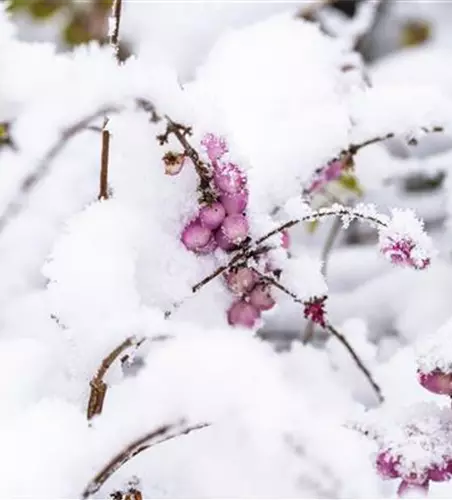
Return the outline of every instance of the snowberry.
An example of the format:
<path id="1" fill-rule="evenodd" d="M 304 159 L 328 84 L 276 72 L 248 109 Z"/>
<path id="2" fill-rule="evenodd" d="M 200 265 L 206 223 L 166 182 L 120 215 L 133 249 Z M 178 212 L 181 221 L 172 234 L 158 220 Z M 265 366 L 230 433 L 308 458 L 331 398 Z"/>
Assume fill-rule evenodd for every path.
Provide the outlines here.
<path id="1" fill-rule="evenodd" d="M 417 269 L 425 269 L 430 263 L 430 258 L 416 259 L 413 255 L 413 251 L 415 248 L 415 243 L 407 237 L 403 239 L 397 240 L 388 239 L 387 243 L 382 248 L 382 253 L 390 259 L 392 263 L 403 266 L 408 266 Z"/>
<path id="2" fill-rule="evenodd" d="M 442 466 L 434 465 L 429 470 L 428 475 L 428 479 L 435 482 L 441 482 L 448 481 L 451 477 L 451 473 L 448 466 L 446 465 Z"/>
<path id="3" fill-rule="evenodd" d="M 288 231 L 286 230 L 285 230 L 281 232 L 282 242 L 282 248 L 287 249 L 289 248 L 290 244 L 290 236 Z"/>
<path id="4" fill-rule="evenodd" d="M 203 206 L 200 211 L 199 214 L 200 223 L 205 227 L 211 230 L 217 229 L 220 226 L 224 219 L 226 214 L 225 210 L 222 204 L 216 201 L 214 204 L 208 205 Z"/>
<path id="5" fill-rule="evenodd" d="M 235 245 L 238 245 L 244 241 L 248 235 L 249 228 L 248 223 L 246 217 L 240 214 L 234 214 L 226 216 L 220 228 L 220 230 L 229 241 Z"/>
<path id="6" fill-rule="evenodd" d="M 201 254 L 209 254 L 213 252 L 218 246 L 218 244 L 214 236 L 212 235 L 208 243 L 204 246 L 196 249 L 196 253 Z"/>
<path id="7" fill-rule="evenodd" d="M 251 304 L 243 300 L 240 300 L 233 303 L 229 309 L 227 315 L 229 324 L 235 326 L 241 326 L 249 328 L 253 328 L 260 316 L 259 310 Z"/>
<path id="8" fill-rule="evenodd" d="M 223 193 L 219 199 L 228 214 L 240 214 L 244 212 L 246 208 L 248 200 L 248 193 L 245 189 L 236 193 Z"/>
<path id="9" fill-rule="evenodd" d="M 215 163 L 219 159 L 227 152 L 228 152 L 228 148 L 225 139 L 221 137 L 218 137 L 211 133 L 207 133 L 201 141 L 201 145 L 204 147 L 211 162 Z"/>
<path id="10" fill-rule="evenodd" d="M 198 218 L 188 224 L 184 229 L 181 236 L 181 240 L 187 249 L 192 251 L 196 251 L 204 247 L 208 244 L 210 240 L 212 235 L 211 231 L 207 228 L 202 226 Z"/>
<path id="11" fill-rule="evenodd" d="M 405 497 L 412 498 L 421 497 L 419 498 L 425 497 L 428 492 L 429 488 L 428 480 L 421 484 L 417 484 L 408 482 L 404 480 L 402 480 L 399 486 L 397 491 L 397 495 L 402 498 Z"/>
<path id="12" fill-rule="evenodd" d="M 224 193 L 235 194 L 243 191 L 246 183 L 246 178 L 245 176 L 238 166 L 232 163 L 225 163 L 216 166 L 214 170 L 214 181 L 219 190 Z"/>
<path id="13" fill-rule="evenodd" d="M 228 287 L 234 294 L 238 295 L 242 295 L 252 290 L 257 281 L 257 277 L 256 273 L 252 270 L 246 267 L 241 267 L 241 268 L 233 270 L 229 272 L 225 275 L 226 282 Z"/>
<path id="14" fill-rule="evenodd" d="M 399 477 L 400 475 L 397 470 L 398 463 L 398 459 L 393 457 L 388 449 L 379 453 L 376 459 L 376 468 L 380 476 L 385 479 L 391 479 Z"/>
<path id="15" fill-rule="evenodd" d="M 438 369 L 428 373 L 418 371 L 418 379 L 420 383 L 424 388 L 433 393 L 438 394 L 452 395 L 452 373 L 444 373 Z"/>
<path id="16" fill-rule="evenodd" d="M 263 311 L 269 310 L 275 305 L 275 301 L 271 295 L 269 286 L 263 283 L 259 283 L 254 287 L 249 296 L 250 303 L 258 309 L 258 310 Z"/>
<path id="17" fill-rule="evenodd" d="M 237 247 L 236 246 L 223 232 L 221 226 L 215 233 L 215 239 L 218 246 L 220 248 L 225 251 L 230 251 Z"/>

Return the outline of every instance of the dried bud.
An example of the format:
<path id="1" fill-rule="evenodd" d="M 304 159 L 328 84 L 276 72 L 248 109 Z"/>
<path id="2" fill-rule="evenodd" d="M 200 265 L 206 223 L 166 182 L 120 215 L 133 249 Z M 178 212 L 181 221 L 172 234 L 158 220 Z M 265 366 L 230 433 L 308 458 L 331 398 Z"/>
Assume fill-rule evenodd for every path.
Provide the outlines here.
<path id="1" fill-rule="evenodd" d="M 163 159 L 165 166 L 165 173 L 172 176 L 178 174 L 182 170 L 184 163 L 185 159 L 185 155 L 181 153 L 177 153 L 170 151 L 164 155 Z"/>

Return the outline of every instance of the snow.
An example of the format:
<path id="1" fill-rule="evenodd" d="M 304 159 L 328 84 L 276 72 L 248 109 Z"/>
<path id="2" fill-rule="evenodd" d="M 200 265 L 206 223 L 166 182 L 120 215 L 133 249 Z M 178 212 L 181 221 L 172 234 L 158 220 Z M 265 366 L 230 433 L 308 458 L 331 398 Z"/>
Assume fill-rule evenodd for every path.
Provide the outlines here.
<path id="1" fill-rule="evenodd" d="M 428 46 L 395 53 L 369 69 L 351 45 L 372 23 L 377 2 L 364 2 L 353 21 L 325 9 L 320 17 L 337 35 L 328 37 L 317 23 L 294 17 L 300 3 L 125 3 L 119 35 L 131 43 L 134 55 L 119 66 L 110 47 L 92 43 L 64 52 L 54 40 L 30 41 L 27 23 L 16 26 L 0 6 L 0 122 L 10 121 L 15 148 L 0 147 L 0 382 L 1 498 L 79 498 L 87 484 L 110 459 L 146 432 L 183 419 L 190 425 L 211 425 L 145 450 L 117 470 L 94 496 L 104 498 L 136 476 L 144 498 L 180 498 L 388 498 L 394 487 L 382 482 L 374 470 L 375 450 L 389 447 L 399 455 L 404 473 L 423 470 L 451 455 L 451 411 L 444 398 L 428 393 L 417 383 L 416 369 L 451 371 L 450 179 L 437 191 L 408 194 L 402 184 L 412 174 L 448 173 L 451 117 L 450 76 L 444 63 L 451 49 L 437 40 Z M 228 148 L 227 160 L 236 163 L 246 176 L 249 202 L 245 213 L 250 226 L 250 246 L 228 253 L 220 249 L 204 256 L 187 251 L 179 236 L 199 210 L 199 178 L 190 160 L 177 175 L 166 175 L 163 157 L 169 151 L 182 154 L 181 143 L 173 136 L 162 146 L 156 138 L 167 128 L 166 116 L 193 129 L 186 139 L 207 166 L 211 164 L 202 143 L 206 133 L 223 136 Z M 296 300 L 280 289 L 271 288 L 278 305 L 263 314 L 253 329 L 229 326 L 226 313 L 234 299 L 220 274 L 194 292 L 194 286 L 239 255 L 238 264 L 255 267 L 280 282 Z M 363 195 L 335 185 L 311 204 L 301 193 L 315 171 L 347 151 L 353 151 L 354 171 Z M 345 337 L 381 388 L 386 401 L 379 406 L 368 381 L 341 342 L 316 325 L 311 343 L 303 344 L 307 323 L 302 302 L 325 296 L 328 321 Z M 87 408 L 92 379 L 107 356 L 129 336 L 144 343 L 127 351 L 128 361 L 115 360 L 103 378 L 108 388 L 101 413 L 88 421 Z M 108 175 L 110 197 L 99 202 L 100 128 L 108 107 L 110 141 Z M 264 259 L 246 256 L 256 241 L 291 220 L 303 221 L 290 228 L 291 247 L 282 249 L 280 232 L 262 242 Z M 324 247 L 335 218 L 343 224 L 329 256 Z M 161 120 L 156 124 L 137 100 L 153 102 Z M 450 484 L 432 486 L 432 495 L 450 495 Z M 376 439 L 366 439 L 346 425 L 351 421 Z M 361 143 L 390 135 L 392 140 L 360 148 Z M 307 233 L 305 221 L 323 221 L 313 233 Z M 90 129 L 68 132 L 91 116 Z M 323 259 L 328 259 L 328 275 L 322 274 Z M 18 212 L 4 218 L 12 205 Z M 354 233 L 356 244 L 346 242 Z"/>

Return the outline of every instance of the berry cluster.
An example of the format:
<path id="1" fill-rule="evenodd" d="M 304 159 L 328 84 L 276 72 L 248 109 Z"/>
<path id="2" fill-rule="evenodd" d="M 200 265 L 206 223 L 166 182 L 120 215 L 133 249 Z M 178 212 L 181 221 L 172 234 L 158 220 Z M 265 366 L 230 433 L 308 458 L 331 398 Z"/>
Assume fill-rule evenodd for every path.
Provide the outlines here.
<path id="1" fill-rule="evenodd" d="M 247 240 L 249 233 L 249 225 L 246 214 L 246 210 L 248 202 L 248 189 L 246 176 L 239 166 L 224 159 L 228 149 L 225 139 L 208 133 L 201 142 L 210 161 L 211 181 L 211 187 L 216 196 L 216 200 L 209 204 L 205 203 L 200 206 L 197 216 L 182 231 L 181 240 L 187 249 L 200 255 L 211 254 L 218 248 L 228 253 L 235 251 Z M 231 269 L 224 273 L 224 279 L 227 287 L 236 298 L 228 310 L 227 315 L 229 324 L 253 328 L 263 312 L 269 310 L 276 304 L 271 292 L 271 286 L 260 273 L 246 266 L 242 265 Z M 290 244 L 289 235 L 286 231 L 281 233 L 281 246 L 287 250 Z M 271 272 L 271 266 L 267 263 L 266 271 Z M 260 255 L 261 259 L 265 259 L 265 255 Z"/>
<path id="2" fill-rule="evenodd" d="M 432 403 L 411 408 L 411 413 L 399 427 L 400 436 L 388 446 L 387 440 L 382 442 L 376 460 L 376 468 L 381 477 L 385 479 L 401 478 L 398 490 L 398 496 L 403 497 L 414 494 L 426 496 L 429 488 L 429 481 L 442 482 L 452 480 L 452 447 L 451 443 L 452 427 L 452 411 L 448 408 L 442 408 Z M 445 372 L 437 368 L 431 371 L 426 371 L 422 368 L 418 368 L 418 381 L 425 389 L 436 394 L 452 396 L 452 373 Z"/>

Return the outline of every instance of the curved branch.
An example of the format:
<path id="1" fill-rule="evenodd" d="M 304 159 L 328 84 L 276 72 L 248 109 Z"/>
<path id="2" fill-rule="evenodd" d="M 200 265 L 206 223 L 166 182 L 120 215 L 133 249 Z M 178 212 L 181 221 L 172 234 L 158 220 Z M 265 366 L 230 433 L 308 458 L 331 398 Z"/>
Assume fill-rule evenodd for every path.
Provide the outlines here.
<path id="1" fill-rule="evenodd" d="M 23 180 L 14 198 L 6 208 L 0 217 L 0 233 L 4 230 L 12 218 L 16 216 L 20 212 L 23 205 L 24 199 L 45 176 L 49 173 L 52 163 L 55 159 L 62 151 L 70 140 L 90 126 L 92 122 L 102 117 L 107 113 L 115 113 L 119 111 L 118 107 L 109 106 L 100 109 L 81 119 L 63 131 L 57 141 L 46 153 L 39 162 L 33 172 L 29 173 Z"/>
<path id="2" fill-rule="evenodd" d="M 109 478 L 121 467 L 137 455 L 142 452 L 158 444 L 192 432 L 198 430 L 208 427 L 212 424 L 206 422 L 193 425 L 189 425 L 184 419 L 180 421 L 162 426 L 147 433 L 131 443 L 110 460 L 94 477 L 85 488 L 81 496 L 82 499 L 87 499 L 98 491 Z"/>
<path id="3" fill-rule="evenodd" d="M 337 338 L 340 343 L 344 346 L 351 356 L 359 369 L 367 379 L 375 392 L 379 402 L 383 402 L 384 399 L 382 395 L 381 389 L 374 379 L 371 373 L 364 363 L 353 348 L 344 335 L 337 330 L 327 321 L 324 326 L 324 329 Z M 265 281 L 271 284 L 290 297 L 295 302 L 306 306 L 306 303 L 294 293 L 288 289 L 276 280 L 259 272 L 256 268 L 252 269 Z"/>

